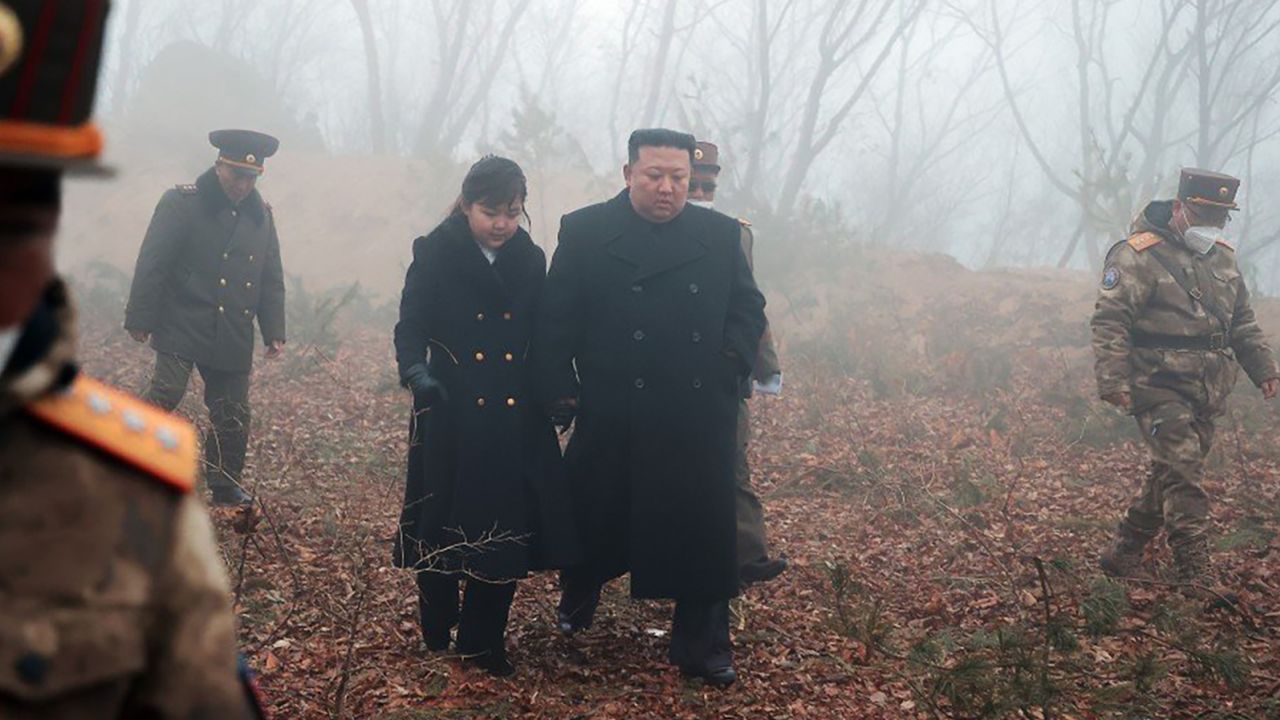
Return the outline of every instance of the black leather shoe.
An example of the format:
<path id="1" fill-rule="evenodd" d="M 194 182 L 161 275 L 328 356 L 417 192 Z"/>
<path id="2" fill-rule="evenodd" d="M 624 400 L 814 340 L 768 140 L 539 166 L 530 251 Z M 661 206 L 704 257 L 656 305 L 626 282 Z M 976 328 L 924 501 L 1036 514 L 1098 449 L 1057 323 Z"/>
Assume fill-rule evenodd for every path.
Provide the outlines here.
<path id="1" fill-rule="evenodd" d="M 789 565 L 787 558 L 783 555 L 775 558 L 767 558 L 757 562 L 742 566 L 739 571 L 740 579 L 744 585 L 749 585 L 773 580 L 785 572 Z"/>
<path id="2" fill-rule="evenodd" d="M 464 661 L 484 671 L 494 677 L 509 677 L 515 674 L 515 669 L 504 653 L 495 653 L 489 652 L 478 655 L 465 657 Z"/>
<path id="3" fill-rule="evenodd" d="M 212 493 L 211 504 L 216 507 L 241 507 L 253 504 L 253 498 L 240 487 L 235 485 L 229 486 L 220 486 L 212 488 Z"/>
<path id="4" fill-rule="evenodd" d="M 736 672 L 732 666 L 726 666 L 705 670 L 695 670 L 682 668 L 681 673 L 688 677 L 700 678 L 708 685 L 715 687 L 727 687 L 733 684 L 737 680 Z"/>
<path id="5" fill-rule="evenodd" d="M 579 623 L 575 622 L 571 615 L 562 611 L 557 611 L 557 626 L 559 630 L 563 635 L 570 636 L 587 629 L 590 627 L 590 623 Z"/>

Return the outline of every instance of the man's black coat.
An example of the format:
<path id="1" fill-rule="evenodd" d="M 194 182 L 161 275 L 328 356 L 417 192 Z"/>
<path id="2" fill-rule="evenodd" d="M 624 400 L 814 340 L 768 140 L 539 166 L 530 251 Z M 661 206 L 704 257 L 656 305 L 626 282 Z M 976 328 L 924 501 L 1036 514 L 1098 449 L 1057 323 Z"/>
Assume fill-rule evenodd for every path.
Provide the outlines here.
<path id="1" fill-rule="evenodd" d="M 764 305 L 741 247 L 739 222 L 719 213 L 690 205 L 666 224 L 652 224 L 637 215 L 626 190 L 612 200 L 565 215 L 541 305 L 534 350 L 540 396 L 544 404 L 573 395 L 580 402 L 575 431 L 564 456 L 588 568 L 604 579 L 630 570 L 633 596 L 702 600 L 728 599 L 737 593 L 733 460 L 740 380 L 747 375 L 765 325 Z"/>

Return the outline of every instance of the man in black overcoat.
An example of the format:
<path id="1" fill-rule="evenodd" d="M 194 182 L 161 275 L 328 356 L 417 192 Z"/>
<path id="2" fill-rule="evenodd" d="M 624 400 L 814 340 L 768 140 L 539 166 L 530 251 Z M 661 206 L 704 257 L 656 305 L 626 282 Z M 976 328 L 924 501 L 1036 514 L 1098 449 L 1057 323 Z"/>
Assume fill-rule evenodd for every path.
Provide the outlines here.
<path id="1" fill-rule="evenodd" d="M 741 246 L 739 222 L 716 212 L 685 204 L 696 141 L 691 135 L 658 129 L 633 132 L 624 173 L 628 188 L 609 201 L 565 215 L 544 293 L 534 344 L 540 395 L 552 417 L 563 426 L 576 416 L 576 427 L 564 456 L 587 561 L 562 575 L 561 626 L 567 633 L 589 626 L 604 582 L 630 571 L 633 597 L 676 599 L 669 659 L 684 672 L 721 686 L 734 682 L 727 601 L 739 592 L 736 556 L 734 453 L 740 383 L 749 375 L 765 325 L 764 304 Z"/>

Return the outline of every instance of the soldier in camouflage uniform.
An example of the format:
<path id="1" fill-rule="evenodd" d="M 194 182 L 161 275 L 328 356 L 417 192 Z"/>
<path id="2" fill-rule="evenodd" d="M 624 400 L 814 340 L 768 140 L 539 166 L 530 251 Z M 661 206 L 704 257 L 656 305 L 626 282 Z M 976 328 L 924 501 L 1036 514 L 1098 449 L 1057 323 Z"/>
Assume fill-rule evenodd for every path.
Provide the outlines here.
<path id="1" fill-rule="evenodd" d="M 1280 391 L 1280 370 L 1257 322 L 1233 249 L 1223 234 L 1240 182 L 1236 178 L 1203 170 L 1183 169 L 1176 200 L 1151 202 L 1134 221 L 1130 237 L 1109 251 L 1091 327 L 1099 396 L 1135 416 L 1151 457 L 1150 472 L 1118 528 L 1114 544 L 1101 557 L 1102 570 L 1111 576 L 1132 576 L 1139 573 L 1143 549 L 1163 526 L 1174 554 L 1176 579 L 1189 587 L 1211 580 L 1208 575 L 1209 499 L 1201 484 L 1203 462 L 1212 445 L 1215 418 L 1223 413 L 1226 400 L 1238 377 L 1237 361 L 1268 400 Z"/>
<path id="2" fill-rule="evenodd" d="M 59 213 L 63 171 L 96 172 L 102 137 L 89 121 L 107 3 L 22 3 L 13 8 L 0 1 L 0 718 L 21 720 L 39 718 L 260 718 L 238 674 L 230 590 L 207 515 L 192 491 L 198 452 L 194 427 L 79 373 L 74 362 L 74 315 L 66 289 L 53 271 L 53 237 Z M 34 33 L 39 35 L 41 52 L 25 52 Z"/>

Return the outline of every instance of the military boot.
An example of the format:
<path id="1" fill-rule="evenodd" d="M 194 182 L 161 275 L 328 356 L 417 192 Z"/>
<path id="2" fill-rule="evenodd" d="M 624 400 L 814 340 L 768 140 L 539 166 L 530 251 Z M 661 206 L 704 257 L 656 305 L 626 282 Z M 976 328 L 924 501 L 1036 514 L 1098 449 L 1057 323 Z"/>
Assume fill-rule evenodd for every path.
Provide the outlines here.
<path id="1" fill-rule="evenodd" d="M 1107 576 L 1115 578 L 1138 578 L 1146 576 L 1142 563 L 1143 550 L 1150 538 L 1137 533 L 1122 523 L 1117 529 L 1117 533 L 1113 545 L 1102 553 L 1099 564 L 1102 570 Z"/>
<path id="2" fill-rule="evenodd" d="M 1208 596 L 1204 589 L 1215 584 L 1209 572 L 1209 556 L 1207 540 L 1202 536 L 1198 536 L 1172 547 L 1174 563 L 1174 580 L 1180 587 L 1184 595 L 1199 599 Z"/>

